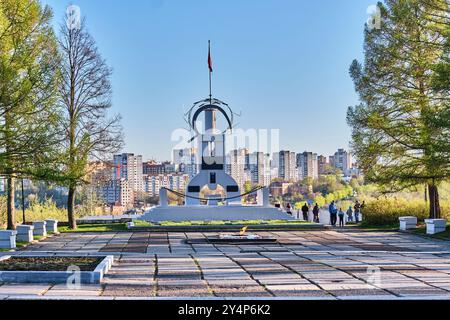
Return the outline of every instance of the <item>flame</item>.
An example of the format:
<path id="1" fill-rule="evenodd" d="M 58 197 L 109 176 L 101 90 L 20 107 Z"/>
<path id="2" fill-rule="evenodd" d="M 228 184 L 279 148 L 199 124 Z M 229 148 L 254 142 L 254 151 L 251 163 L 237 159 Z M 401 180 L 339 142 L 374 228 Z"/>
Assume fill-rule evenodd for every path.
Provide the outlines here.
<path id="1" fill-rule="evenodd" d="M 246 234 L 245 233 L 247 232 L 248 227 L 246 226 L 247 227 L 243 227 L 240 232 L 241 237 L 242 236 Z"/>

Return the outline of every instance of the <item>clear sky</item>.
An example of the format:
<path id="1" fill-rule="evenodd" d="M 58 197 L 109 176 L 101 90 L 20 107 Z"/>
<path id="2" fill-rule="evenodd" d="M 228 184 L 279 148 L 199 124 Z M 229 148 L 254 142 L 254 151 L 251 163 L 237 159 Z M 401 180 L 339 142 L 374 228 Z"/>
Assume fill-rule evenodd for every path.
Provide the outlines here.
<path id="1" fill-rule="evenodd" d="M 146 158 L 161 160 L 170 159 L 173 145 L 170 138 L 173 130 L 185 126 L 183 114 L 192 103 L 208 96 L 207 40 L 211 40 L 214 65 L 213 88 L 214 96 L 230 104 L 235 112 L 242 113 L 238 120 L 239 128 L 280 128 L 281 148 L 299 152 L 307 150 L 326 155 L 333 154 L 338 147 L 347 148 L 351 133 L 345 121 L 347 106 L 358 104 L 348 70 L 352 60 L 362 58 L 364 24 L 368 18 L 367 9 L 376 0 L 145 0 L 80 0 L 71 2 L 63 0 L 41 0 L 53 8 L 55 25 L 62 23 L 67 4 L 77 4 L 86 18 L 88 29 L 96 40 L 101 53 L 113 70 L 113 111 L 122 114 L 126 146 L 123 151 L 141 154 Z"/>

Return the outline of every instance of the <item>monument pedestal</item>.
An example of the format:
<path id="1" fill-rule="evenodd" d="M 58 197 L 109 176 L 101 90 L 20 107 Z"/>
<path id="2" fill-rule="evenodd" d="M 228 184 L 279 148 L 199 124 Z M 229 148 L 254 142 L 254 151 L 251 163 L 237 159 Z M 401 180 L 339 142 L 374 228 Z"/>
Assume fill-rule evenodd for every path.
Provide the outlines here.
<path id="1" fill-rule="evenodd" d="M 177 222 L 186 221 L 228 221 L 251 220 L 294 220 L 294 217 L 276 208 L 257 206 L 231 205 L 222 206 L 161 206 L 155 207 L 145 213 L 141 219 L 147 221 L 155 222 L 168 221 L 173 221 Z"/>

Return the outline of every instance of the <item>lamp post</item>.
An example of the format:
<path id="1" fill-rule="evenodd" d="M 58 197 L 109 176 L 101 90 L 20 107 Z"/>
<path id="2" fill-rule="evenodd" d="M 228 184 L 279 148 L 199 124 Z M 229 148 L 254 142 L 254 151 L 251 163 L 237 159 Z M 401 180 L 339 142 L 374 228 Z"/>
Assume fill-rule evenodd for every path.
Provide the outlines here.
<path id="1" fill-rule="evenodd" d="M 21 182 L 21 191 L 22 197 L 21 195 L 22 201 L 22 206 L 23 220 L 23 224 L 27 223 L 26 222 L 25 207 L 24 189 L 24 180 L 22 177 Z"/>

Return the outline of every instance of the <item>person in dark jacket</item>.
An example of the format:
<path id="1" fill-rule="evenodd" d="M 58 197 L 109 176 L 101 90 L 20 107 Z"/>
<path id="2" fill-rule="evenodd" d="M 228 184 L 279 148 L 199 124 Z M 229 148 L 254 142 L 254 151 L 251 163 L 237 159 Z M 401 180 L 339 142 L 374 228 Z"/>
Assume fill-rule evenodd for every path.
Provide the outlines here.
<path id="1" fill-rule="evenodd" d="M 338 210 L 334 201 L 333 200 L 329 206 L 330 219 L 330 223 L 332 226 L 336 226 L 337 218 L 337 214 Z"/>
<path id="2" fill-rule="evenodd" d="M 303 214 L 303 219 L 304 221 L 308 221 L 308 218 L 309 208 L 306 202 L 305 203 L 302 207 L 301 209 Z"/>
<path id="3" fill-rule="evenodd" d="M 316 203 L 313 209 L 314 222 L 319 223 L 319 214 L 320 210 L 318 204 Z"/>
<path id="4" fill-rule="evenodd" d="M 346 213 L 347 213 L 348 221 L 349 222 L 353 222 L 353 211 L 352 206 L 349 206 L 349 207 Z"/>
<path id="5" fill-rule="evenodd" d="M 339 220 L 339 225 L 340 227 L 344 227 L 345 223 L 345 214 L 341 207 L 338 212 Z"/>

